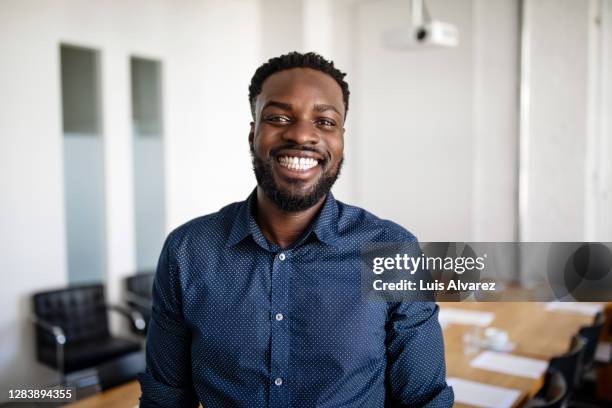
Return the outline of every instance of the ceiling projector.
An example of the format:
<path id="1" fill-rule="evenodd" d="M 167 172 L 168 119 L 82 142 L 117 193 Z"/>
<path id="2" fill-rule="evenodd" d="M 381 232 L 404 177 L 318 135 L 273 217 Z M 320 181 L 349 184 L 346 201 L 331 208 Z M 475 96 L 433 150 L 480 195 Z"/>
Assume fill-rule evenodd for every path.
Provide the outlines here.
<path id="1" fill-rule="evenodd" d="M 432 20 L 430 17 L 423 0 L 411 0 L 411 22 L 406 26 L 388 31 L 383 34 L 383 42 L 385 46 L 395 49 L 425 48 L 434 47 L 453 47 L 459 45 L 459 33 L 457 29 L 453 24 L 440 21 Z"/>

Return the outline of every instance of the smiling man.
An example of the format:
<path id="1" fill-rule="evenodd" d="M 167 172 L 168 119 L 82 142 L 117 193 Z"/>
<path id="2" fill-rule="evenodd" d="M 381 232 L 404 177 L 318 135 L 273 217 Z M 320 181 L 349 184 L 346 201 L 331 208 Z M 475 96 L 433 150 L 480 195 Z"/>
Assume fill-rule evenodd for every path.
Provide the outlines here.
<path id="1" fill-rule="evenodd" d="M 330 190 L 339 175 L 343 160 L 344 126 L 350 94 L 343 75 L 333 64 L 315 53 L 293 53 L 271 59 L 256 70 L 248 90 L 253 118 L 248 139 L 258 186 L 245 201 L 231 204 L 215 213 L 195 219 L 171 232 L 161 253 L 154 284 L 153 313 L 147 341 L 147 371 L 140 376 L 142 390 L 141 407 L 195 407 L 199 402 L 208 407 L 451 407 L 454 393 L 446 384 L 442 334 L 437 320 L 438 306 L 428 302 L 392 303 L 365 300 L 360 293 L 360 252 L 362 245 L 373 242 L 416 242 L 415 237 L 397 224 L 380 219 L 362 209 L 335 200 Z"/>

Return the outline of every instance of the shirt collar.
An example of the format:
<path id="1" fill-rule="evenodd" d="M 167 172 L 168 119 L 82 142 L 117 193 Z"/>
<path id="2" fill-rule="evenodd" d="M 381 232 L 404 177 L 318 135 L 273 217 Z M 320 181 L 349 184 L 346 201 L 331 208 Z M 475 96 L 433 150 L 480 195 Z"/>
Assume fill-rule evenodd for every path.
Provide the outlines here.
<path id="1" fill-rule="evenodd" d="M 248 236 L 252 235 L 253 239 L 262 247 L 267 248 L 268 244 L 255 220 L 253 210 L 256 203 L 256 193 L 257 189 L 255 188 L 246 200 L 240 203 L 239 207 L 233 222 L 227 244 L 227 246 L 234 246 Z M 332 246 L 337 246 L 338 242 L 338 205 L 330 190 L 327 196 L 320 212 L 309 229 L 315 234 L 319 241 Z"/>
<path id="2" fill-rule="evenodd" d="M 339 236 L 338 231 L 339 217 L 338 204 L 331 191 L 327 195 L 327 196 L 320 212 L 313 225 L 313 230 L 318 239 L 322 242 L 328 245 L 334 246 L 338 246 Z"/>

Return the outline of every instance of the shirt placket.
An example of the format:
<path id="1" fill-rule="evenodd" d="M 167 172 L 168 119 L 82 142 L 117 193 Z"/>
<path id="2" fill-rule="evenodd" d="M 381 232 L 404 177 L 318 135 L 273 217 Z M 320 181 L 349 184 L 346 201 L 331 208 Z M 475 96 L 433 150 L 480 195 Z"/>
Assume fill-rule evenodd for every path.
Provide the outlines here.
<path id="1" fill-rule="evenodd" d="M 289 349 L 290 345 L 289 338 L 288 299 L 289 283 L 291 272 L 291 251 L 281 251 L 275 254 L 272 266 L 271 305 L 270 315 L 271 323 L 271 366 L 269 386 L 270 388 L 270 407 L 274 408 L 279 407 L 287 407 L 289 400 L 289 385 L 291 380 L 288 376 L 289 360 Z"/>

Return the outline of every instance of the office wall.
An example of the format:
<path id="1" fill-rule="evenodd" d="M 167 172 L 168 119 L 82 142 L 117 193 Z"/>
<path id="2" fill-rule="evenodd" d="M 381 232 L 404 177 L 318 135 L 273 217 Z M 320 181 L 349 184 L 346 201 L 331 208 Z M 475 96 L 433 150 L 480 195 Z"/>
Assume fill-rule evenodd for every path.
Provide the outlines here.
<path id="1" fill-rule="evenodd" d="M 67 272 L 62 155 L 62 136 L 59 55 L 60 43 L 90 47 L 101 52 L 102 138 L 104 145 L 107 250 L 106 275 L 111 299 L 118 300 L 121 279 L 135 270 L 133 192 L 132 137 L 130 109 L 129 58 L 133 55 L 161 59 L 163 66 L 163 101 L 167 225 L 168 230 L 193 217 L 216 210 L 226 203 L 244 198 L 255 182 L 251 175 L 247 141 L 250 120 L 247 99 L 248 80 L 259 59 L 259 14 L 256 0 L 232 0 L 180 1 L 180 8 L 173 0 L 90 2 L 71 0 L 30 1 L 6 0 L 0 4 L 0 161 L 2 168 L 0 175 L 0 239 L 3 285 L 0 301 L 0 386 L 47 383 L 55 379 L 53 372 L 35 364 L 31 325 L 25 320 L 30 311 L 29 297 L 34 291 L 64 286 L 67 281 Z"/>
<path id="2" fill-rule="evenodd" d="M 610 142 L 612 135 L 606 126 L 611 116 L 606 104 L 610 97 L 610 68 L 609 57 L 611 46 L 609 34 L 612 29 L 612 19 L 609 11 L 612 7 L 611 0 L 574 1 L 530 0 L 525 2 L 524 18 L 525 22 L 522 113 L 523 117 L 521 173 L 521 239 L 528 241 L 579 241 L 586 240 L 601 241 L 610 240 L 612 228 L 609 215 L 612 211 L 609 197 L 612 192 L 612 179 L 608 163 L 612 157 Z"/>
<path id="3" fill-rule="evenodd" d="M 260 36 L 261 42 L 261 60 L 264 61 L 268 59 L 293 50 L 299 51 L 303 51 L 303 33 L 304 29 L 303 4 L 303 0 L 260 0 L 261 30 Z"/>
<path id="4" fill-rule="evenodd" d="M 380 216 L 394 220 L 411 230 L 422 240 L 515 240 L 517 135 L 518 123 L 518 73 L 519 3 L 511 0 L 481 1 L 428 1 L 429 10 L 434 18 L 455 24 L 460 32 L 460 45 L 455 48 L 392 50 L 382 44 L 384 31 L 405 25 L 409 20 L 409 2 L 401 0 L 379 1 L 362 0 L 334 3 L 334 51 L 348 66 L 352 95 L 352 107 L 349 115 L 350 129 L 346 143 L 354 149 L 349 161 L 354 176 L 352 180 L 352 200 Z"/>
<path id="5" fill-rule="evenodd" d="M 612 191 L 612 176 L 609 165 L 612 155 L 610 144 L 612 134 L 609 130 L 610 66 L 610 33 L 612 29 L 611 0 L 574 1 L 570 0 L 527 0 L 523 11 L 524 27 L 522 50 L 522 66 L 520 194 L 520 239 L 524 241 L 608 241 L 612 235 L 612 206 L 609 198 Z M 532 256 L 524 255 L 521 260 L 521 273 L 524 282 L 531 283 L 540 272 L 531 267 L 533 261 Z"/>
<path id="6" fill-rule="evenodd" d="M 523 210 L 522 235 L 524 239 L 539 241 L 570 241 L 583 239 L 585 230 L 585 199 L 588 98 L 588 51 L 589 2 L 563 1 L 549 1 L 526 1 L 525 6 L 525 26 L 528 33 L 525 39 L 525 70 L 523 79 L 525 83 L 523 143 Z"/>
<path id="7" fill-rule="evenodd" d="M 601 12 L 603 24 L 601 34 L 601 63 L 600 67 L 601 81 L 601 91 L 599 100 L 600 106 L 600 125 L 599 130 L 601 143 L 599 159 L 600 167 L 600 187 L 598 191 L 601 198 L 600 205 L 597 212 L 599 220 L 600 235 L 599 239 L 607 241 L 612 241 L 612 162 L 611 157 L 612 153 L 612 0 L 607 0 L 603 2 Z"/>
<path id="8" fill-rule="evenodd" d="M 351 88 L 351 106 L 347 123 L 345 172 L 335 188 L 336 195 L 408 227 L 422 240 L 512 241 L 517 240 L 609 240 L 612 187 L 610 165 L 609 111 L 610 55 L 610 0 L 568 1 L 524 1 L 524 13 L 518 0 L 430 0 L 427 7 L 434 18 L 456 24 L 460 33 L 460 46 L 453 48 L 390 50 L 382 44 L 383 32 L 407 23 L 409 16 L 409 0 L 340 0 L 332 2 L 303 0 L 292 3 L 291 17 L 302 24 L 303 35 L 292 32 L 297 49 L 320 51 L 332 57 L 345 72 Z M 287 51 L 291 37 L 284 36 L 277 51 Z M 520 86 L 530 84 L 523 92 L 529 102 L 521 107 Z M 273 27 L 265 26 L 266 38 L 273 39 Z M 519 186 L 519 165 L 523 182 Z M 525 31 L 521 31 L 524 17 Z"/>

